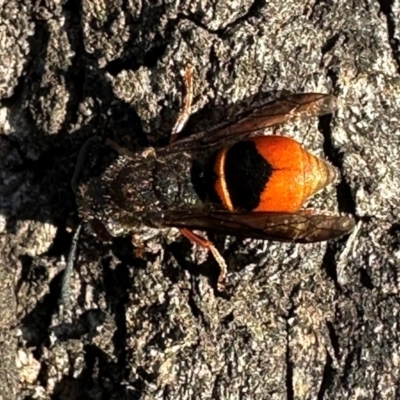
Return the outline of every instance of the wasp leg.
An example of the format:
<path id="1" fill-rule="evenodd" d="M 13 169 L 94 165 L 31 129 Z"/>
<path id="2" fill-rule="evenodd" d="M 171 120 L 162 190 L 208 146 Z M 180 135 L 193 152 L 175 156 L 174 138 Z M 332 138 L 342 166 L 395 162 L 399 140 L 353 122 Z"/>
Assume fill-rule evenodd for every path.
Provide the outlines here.
<path id="1" fill-rule="evenodd" d="M 131 242 L 132 244 L 135 248 L 134 253 L 136 258 L 142 258 L 145 252 L 146 248 L 146 242 L 150 240 L 159 234 L 159 230 L 154 228 L 152 229 L 147 229 L 146 232 L 147 233 L 139 232 L 136 233 L 131 236 Z"/>
<path id="2" fill-rule="evenodd" d="M 100 240 L 105 243 L 110 243 L 113 241 L 113 237 L 109 232 L 106 227 L 100 220 L 96 219 L 92 219 L 85 224 L 85 232 L 91 234 Z"/>
<path id="3" fill-rule="evenodd" d="M 111 139 L 107 138 L 106 140 L 106 144 L 116 151 L 119 155 L 128 157 L 129 158 L 133 159 L 138 156 L 134 153 L 123 147 L 119 145 Z"/>
<path id="4" fill-rule="evenodd" d="M 225 290 L 225 283 L 227 272 L 227 264 L 222 256 L 215 247 L 213 243 L 207 239 L 185 228 L 179 229 L 180 233 L 192 242 L 200 246 L 209 250 L 219 265 L 220 271 L 217 282 L 217 289 L 221 292 Z"/>
<path id="5" fill-rule="evenodd" d="M 177 137 L 184 127 L 190 115 L 193 97 L 193 66 L 190 64 L 188 64 L 185 69 L 184 76 L 185 90 L 185 94 L 182 108 L 180 112 L 177 120 L 172 130 L 171 134 L 170 143 L 172 143 L 177 140 Z"/>
<path id="6" fill-rule="evenodd" d="M 106 144 L 116 151 L 120 156 L 124 156 L 131 159 L 136 160 L 138 157 L 138 153 L 135 153 L 119 145 L 114 141 L 110 139 L 106 139 Z M 155 149 L 152 147 L 148 147 L 142 151 L 141 156 L 145 158 L 155 157 L 156 155 Z"/>

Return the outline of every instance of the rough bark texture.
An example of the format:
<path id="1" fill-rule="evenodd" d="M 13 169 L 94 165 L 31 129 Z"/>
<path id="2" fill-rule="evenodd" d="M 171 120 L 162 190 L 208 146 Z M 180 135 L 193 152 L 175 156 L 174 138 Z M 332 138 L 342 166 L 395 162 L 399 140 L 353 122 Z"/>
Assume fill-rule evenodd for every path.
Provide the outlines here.
<path id="1" fill-rule="evenodd" d="M 310 399 L 389 399 L 400 398 L 400 281 L 400 118 L 399 1 L 257 0 L 56 1 L 11 0 L 0 2 L 0 351 L 0 399 L 7 399 Z M 140 258 L 126 237 L 110 245 L 101 244 L 88 234 L 81 235 L 71 294 L 72 310 L 63 321 L 59 317 L 60 281 L 73 234 L 67 229 L 77 212 L 70 181 L 80 147 L 93 134 L 134 146 L 165 143 L 178 113 L 183 91 L 180 72 L 189 61 L 195 66 L 195 111 L 189 125 L 193 130 L 210 126 L 245 101 L 276 90 L 333 92 L 342 102 L 334 116 L 284 125 L 280 133 L 299 139 L 308 148 L 341 168 L 343 182 L 311 200 L 310 207 L 355 214 L 360 222 L 353 236 L 340 241 L 306 246 L 216 237 L 216 242 L 230 266 L 228 296 L 219 296 L 215 291 L 216 263 L 176 234 L 160 235 L 148 241 Z"/>

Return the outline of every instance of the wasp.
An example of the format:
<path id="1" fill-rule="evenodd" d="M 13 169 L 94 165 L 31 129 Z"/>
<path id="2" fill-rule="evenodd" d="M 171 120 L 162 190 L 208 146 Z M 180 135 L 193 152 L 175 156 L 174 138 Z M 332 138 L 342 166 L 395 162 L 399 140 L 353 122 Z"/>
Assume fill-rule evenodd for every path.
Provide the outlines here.
<path id="1" fill-rule="evenodd" d="M 100 175 L 75 188 L 81 217 L 90 223 L 97 235 L 104 238 L 139 233 L 143 227 L 159 229 L 174 227 L 193 242 L 210 250 L 221 268 L 218 280 L 218 289 L 223 290 L 227 266 L 222 256 L 208 239 L 193 231 L 204 231 L 249 238 L 301 243 L 309 243 L 329 240 L 348 234 L 354 227 L 354 221 L 351 217 L 320 214 L 302 208 L 307 199 L 325 187 L 338 181 L 340 172 L 327 162 L 313 155 L 291 138 L 273 135 L 265 136 L 264 130 L 297 118 L 319 116 L 333 112 L 337 106 L 336 98 L 332 95 L 319 93 L 306 93 L 286 95 L 275 100 L 255 107 L 231 121 L 205 132 L 201 132 L 182 139 L 178 137 L 190 114 L 192 95 L 192 68 L 188 67 L 185 74 L 186 92 L 183 109 L 173 130 L 169 145 L 158 148 L 148 148 L 140 152 L 131 152 L 110 141 L 106 142 L 118 153 L 116 160 Z"/>

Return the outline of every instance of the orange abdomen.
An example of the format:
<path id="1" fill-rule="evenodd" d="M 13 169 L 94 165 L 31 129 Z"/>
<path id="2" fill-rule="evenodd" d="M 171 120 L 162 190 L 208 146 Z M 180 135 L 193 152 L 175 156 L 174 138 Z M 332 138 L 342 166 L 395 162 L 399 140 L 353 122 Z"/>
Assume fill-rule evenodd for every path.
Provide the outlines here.
<path id="1" fill-rule="evenodd" d="M 337 173 L 334 167 L 303 149 L 299 143 L 292 139 L 279 136 L 262 136 L 239 142 L 230 147 L 223 148 L 219 151 L 214 168 L 217 178 L 214 186 L 217 194 L 227 209 L 232 211 L 238 209 L 250 211 L 293 212 L 299 210 L 308 198 L 323 188 L 336 180 Z"/>

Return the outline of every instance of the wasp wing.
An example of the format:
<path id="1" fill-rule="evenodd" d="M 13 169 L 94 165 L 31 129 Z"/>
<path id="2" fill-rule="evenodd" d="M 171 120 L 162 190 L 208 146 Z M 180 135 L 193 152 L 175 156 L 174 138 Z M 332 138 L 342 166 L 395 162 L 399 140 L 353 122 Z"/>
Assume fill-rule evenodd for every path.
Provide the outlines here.
<path id="1" fill-rule="evenodd" d="M 193 229 L 249 238 L 262 239 L 286 242 L 309 243 L 324 241 L 340 237 L 351 232 L 355 225 L 354 219 L 348 217 L 310 214 L 306 211 L 294 213 L 262 212 L 233 212 L 222 210 L 202 210 L 198 211 L 168 211 L 162 215 L 158 222 L 164 226 Z"/>
<path id="2" fill-rule="evenodd" d="M 247 115 L 242 119 L 232 125 L 225 126 L 224 128 L 211 130 L 207 135 L 210 139 L 221 138 L 246 134 L 247 135 L 258 132 L 271 127 L 285 123 L 296 118 L 303 118 L 324 115 L 333 112 L 337 107 L 337 102 L 335 97 L 331 95 L 316 93 L 291 94 L 255 108 Z"/>
<path id="3" fill-rule="evenodd" d="M 337 98 L 333 95 L 318 93 L 302 93 L 298 94 L 287 95 L 270 102 L 260 105 L 243 114 L 239 115 L 235 121 L 231 121 L 223 125 L 204 132 L 192 135 L 184 139 L 178 140 L 161 151 L 175 152 L 185 150 L 192 150 L 208 148 L 218 144 L 222 140 L 233 139 L 237 140 L 245 138 L 271 127 L 282 124 L 296 118 L 303 118 L 328 114 L 336 110 L 337 106 Z"/>

